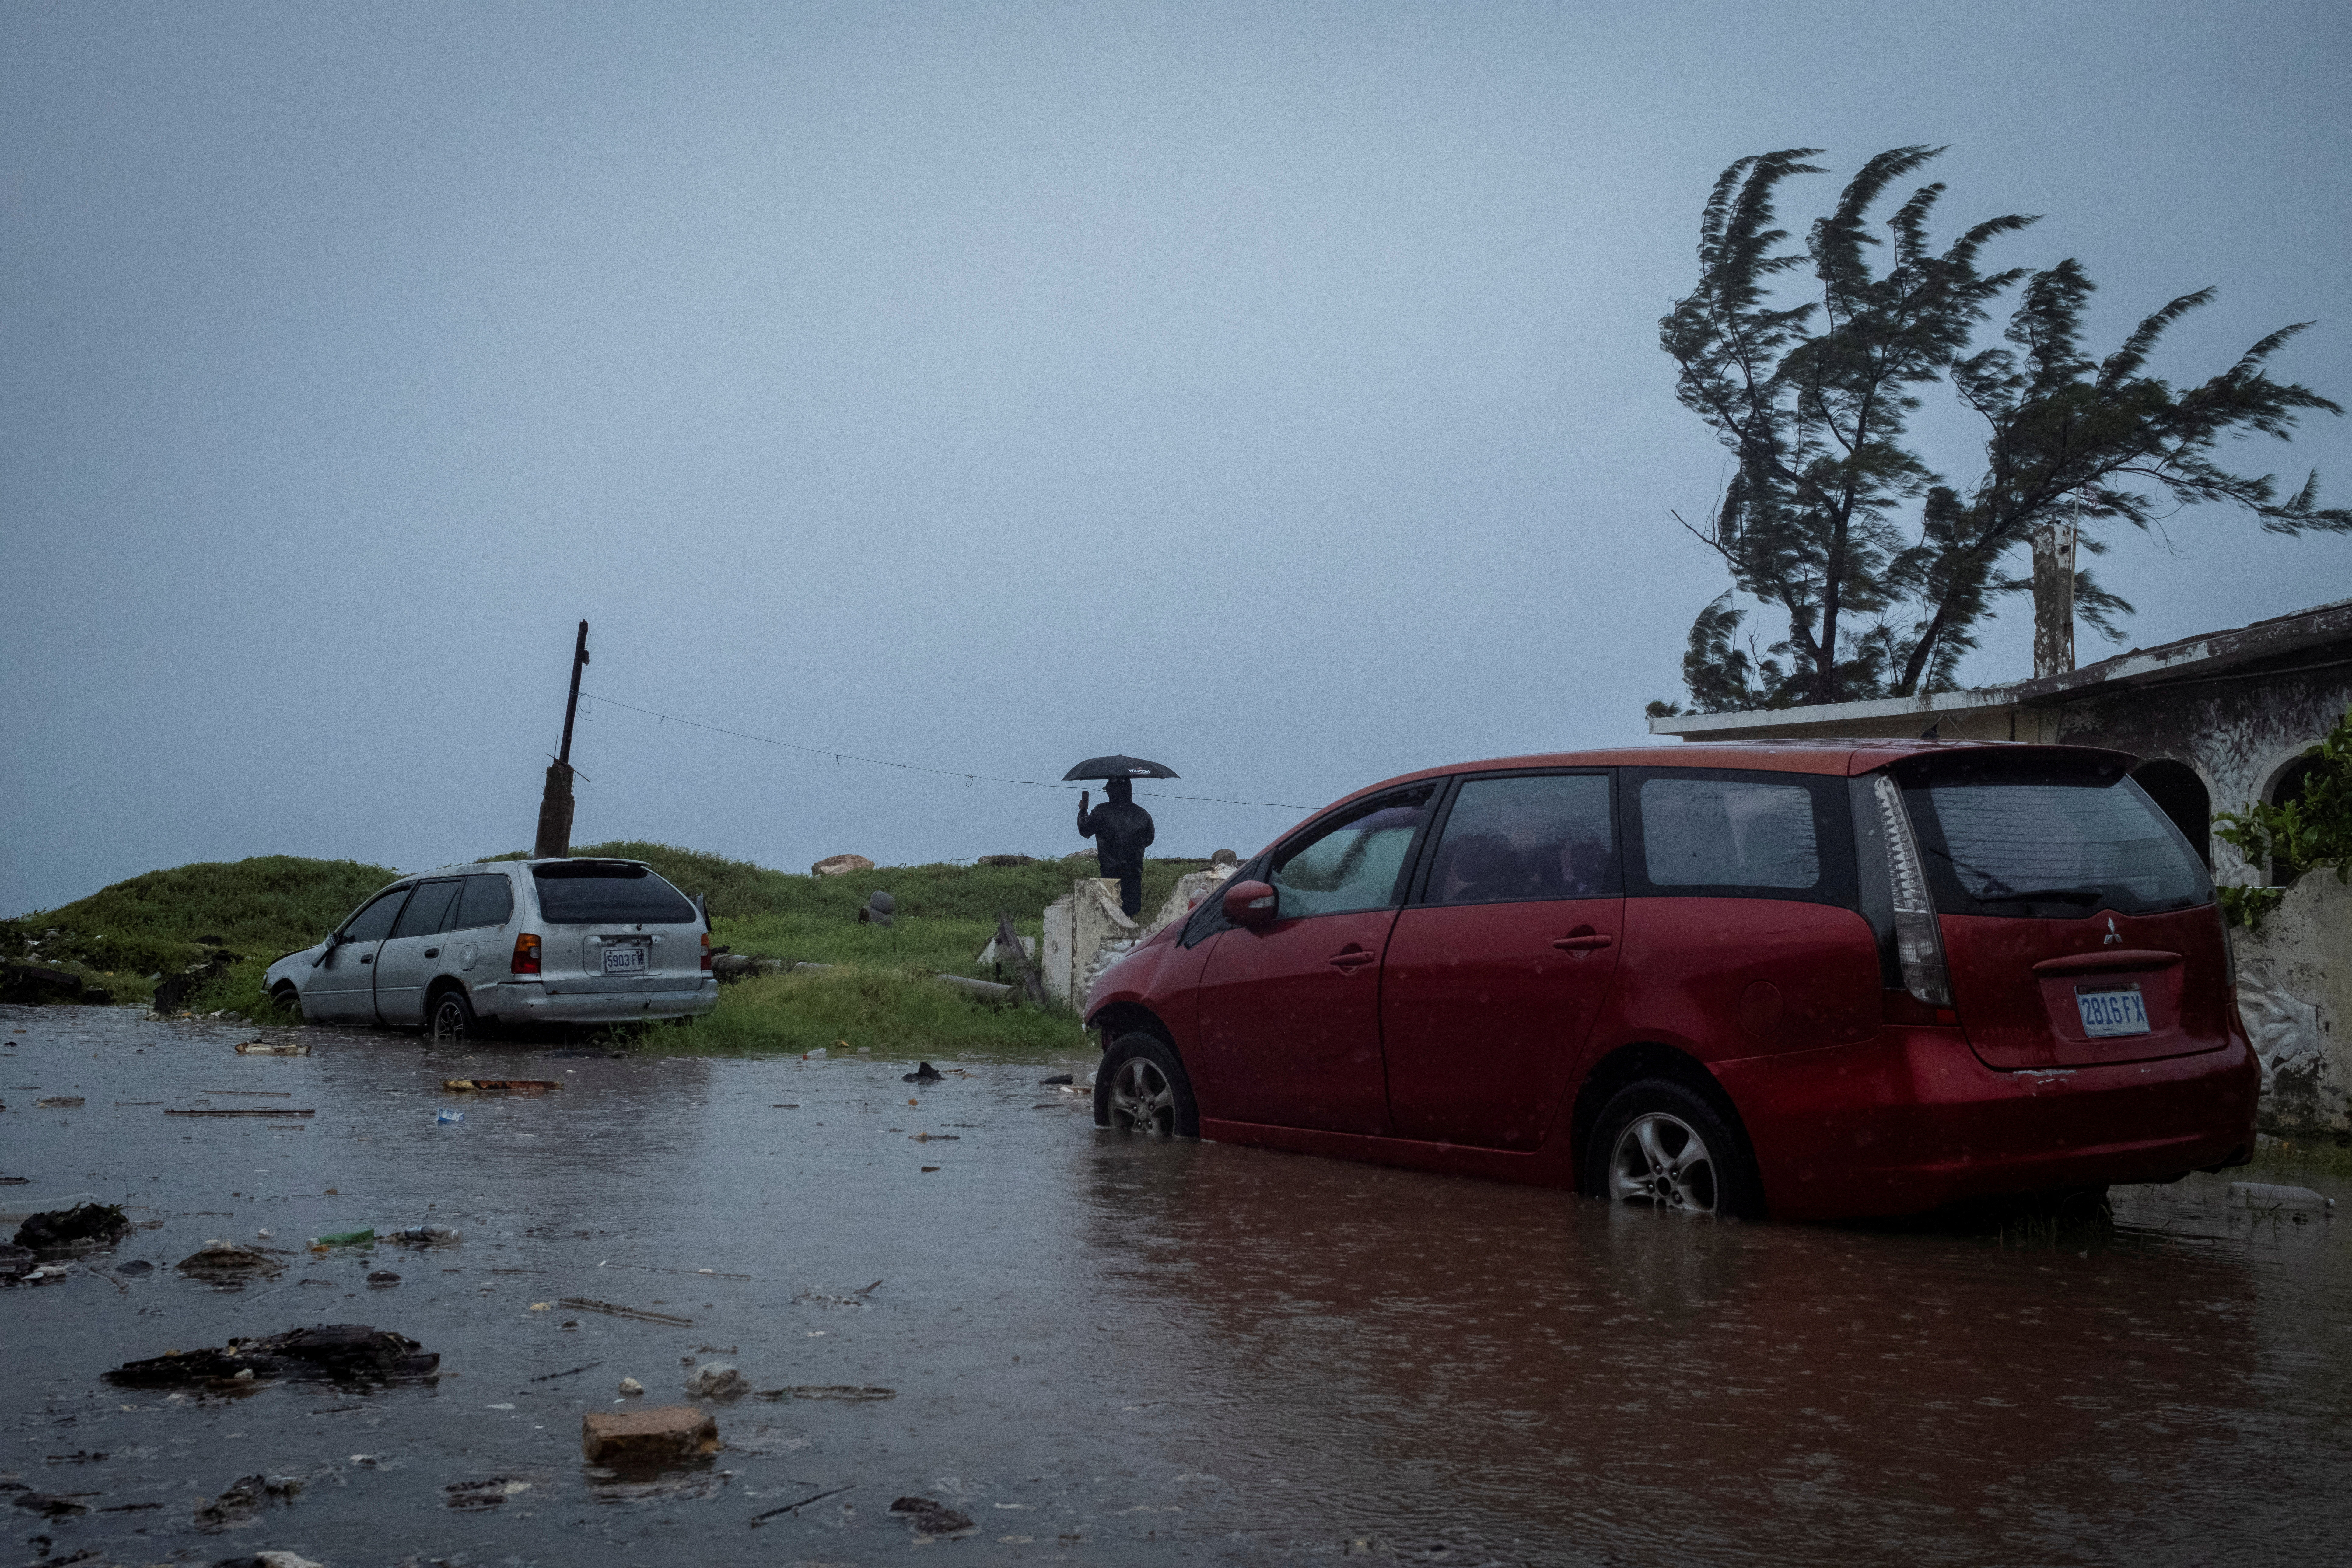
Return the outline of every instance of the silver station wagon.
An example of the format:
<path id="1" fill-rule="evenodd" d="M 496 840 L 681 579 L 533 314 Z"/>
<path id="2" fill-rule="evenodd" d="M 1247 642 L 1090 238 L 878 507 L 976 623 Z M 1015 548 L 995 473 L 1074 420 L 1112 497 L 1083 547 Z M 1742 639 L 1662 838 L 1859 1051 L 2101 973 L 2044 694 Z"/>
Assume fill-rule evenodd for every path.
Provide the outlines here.
<path id="1" fill-rule="evenodd" d="M 599 1024 L 687 1017 L 709 1012 L 716 1004 L 707 912 L 641 861 L 571 858 L 476 863 L 404 879 L 371 898 L 321 943 L 278 960 L 266 973 L 271 996 L 312 1022 L 420 1027 L 441 1038 L 463 1038 L 485 1025 Z"/>

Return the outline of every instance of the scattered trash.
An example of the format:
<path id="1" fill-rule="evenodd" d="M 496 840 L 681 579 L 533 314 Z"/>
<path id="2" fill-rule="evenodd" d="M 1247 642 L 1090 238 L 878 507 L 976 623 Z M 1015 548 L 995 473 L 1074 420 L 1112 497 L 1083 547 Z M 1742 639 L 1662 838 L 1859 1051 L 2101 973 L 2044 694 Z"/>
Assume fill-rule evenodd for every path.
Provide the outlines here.
<path id="1" fill-rule="evenodd" d="M 82 1194 L 17 1197 L 0 1203 L 0 1225 L 11 1226 L 19 1225 L 36 1214 L 69 1209 L 97 1202 L 96 1194 Z"/>
<path id="2" fill-rule="evenodd" d="M 933 1500 L 906 1495 L 888 1504 L 888 1511 L 909 1515 L 916 1529 L 920 1533 L 932 1536 L 950 1535 L 975 1528 L 972 1521 L 966 1515 Z"/>
<path id="3" fill-rule="evenodd" d="M 272 1279 L 283 1272 L 284 1266 L 275 1249 L 245 1247 L 226 1240 L 208 1240 L 203 1248 L 180 1261 L 174 1268 L 184 1276 L 222 1285 L 240 1285 L 252 1277 Z"/>
<path id="4" fill-rule="evenodd" d="M 940 1171 L 941 1167 L 934 1165 L 928 1165 L 920 1167 L 922 1173 L 931 1173 Z"/>
<path id="5" fill-rule="evenodd" d="M 386 1270 L 376 1270 L 369 1273 L 366 1277 L 366 1283 L 372 1288 L 382 1288 L 398 1284 L 401 1280 L 401 1276 L 397 1273 Z"/>
<path id="6" fill-rule="evenodd" d="M 927 1061 L 922 1061 L 916 1071 L 903 1076 L 903 1081 L 919 1083 L 929 1083 L 941 1081 L 942 1075 Z"/>
<path id="7" fill-rule="evenodd" d="M 449 1483 L 442 1488 L 447 1508 L 460 1510 L 477 1510 L 501 1505 L 509 1498 L 530 1489 L 531 1483 L 502 1477 L 492 1477 L 482 1480 Z"/>
<path id="8" fill-rule="evenodd" d="M 425 1247 L 455 1244 L 461 1239 L 461 1233 L 453 1227 L 443 1225 L 426 1225 L 387 1233 L 378 1239 L 403 1246 Z"/>
<path id="9" fill-rule="evenodd" d="M 12 1281 L 25 1276 L 36 1267 L 36 1258 L 31 1249 L 11 1244 L 0 1244 L 0 1281 Z"/>
<path id="10" fill-rule="evenodd" d="M 362 1226 L 354 1229 L 320 1235 L 310 1238 L 310 1246 L 318 1248 L 338 1246 L 359 1245 L 372 1242 L 376 1238 L 373 1227 Z"/>
<path id="11" fill-rule="evenodd" d="M 312 1117 L 317 1111 L 311 1109 L 270 1108 L 199 1108 L 190 1109 L 166 1108 L 166 1116 L 244 1117 Z"/>
<path id="12" fill-rule="evenodd" d="M 129 1234 L 131 1226 L 121 1205 L 84 1203 L 68 1208 L 32 1214 L 16 1229 L 14 1244 L 38 1253 L 110 1246 Z"/>
<path id="13" fill-rule="evenodd" d="M 960 1141 L 960 1134 L 936 1134 L 923 1132 L 910 1135 L 910 1141 L 924 1142 L 934 1141 Z"/>
<path id="14" fill-rule="evenodd" d="M 353 1380 L 382 1382 L 430 1378 L 436 1375 L 441 1357 L 403 1335 L 361 1324 L 323 1324 L 273 1335 L 230 1341 L 222 1348 L 174 1352 L 126 1363 L 102 1374 L 105 1381 L 126 1387 L 200 1387 L 278 1378 Z"/>
<path id="15" fill-rule="evenodd" d="M 1038 1080 L 1039 1086 L 1056 1086 L 1070 1085 L 1075 1082 L 1074 1075 L 1066 1073 L 1053 1076 Z"/>
<path id="16" fill-rule="evenodd" d="M 798 1109 L 801 1107 L 796 1103 L 784 1103 L 780 1102 L 772 1104 L 771 1109 Z"/>
<path id="17" fill-rule="evenodd" d="M 2334 1200 L 2306 1187 L 2267 1184 L 2238 1182 L 2230 1184 L 2227 1200 L 2232 1205 L 2262 1209 L 2294 1209 L 2332 1210 L 2336 1205 Z"/>
<path id="18" fill-rule="evenodd" d="M 436 1125 L 451 1125 L 462 1123 L 465 1113 L 461 1110 L 441 1109 L 436 1117 Z"/>
<path id="19" fill-rule="evenodd" d="M 70 1498 L 28 1490 L 18 1494 L 14 1500 L 16 1507 L 32 1511 L 44 1517 L 68 1517 L 88 1512 L 86 1506 Z"/>
<path id="20" fill-rule="evenodd" d="M 528 1092 L 540 1092 L 563 1088 L 559 1080 L 454 1079 L 443 1081 L 444 1089 L 458 1091 L 504 1090 Z"/>
<path id="21" fill-rule="evenodd" d="M 802 1060 L 814 1059 L 825 1059 L 828 1056 L 828 1051 L 826 1047 L 817 1047 L 803 1053 Z"/>
<path id="22" fill-rule="evenodd" d="M 737 1368 L 726 1363 L 712 1363 L 698 1368 L 685 1382 L 685 1391 L 689 1397 L 723 1400 L 736 1398 L 750 1391 L 749 1382 Z"/>
<path id="23" fill-rule="evenodd" d="M 85 1103 L 85 1098 L 77 1096 L 54 1096 L 38 1099 L 36 1102 L 37 1109 L 67 1109 L 82 1107 Z"/>
<path id="24" fill-rule="evenodd" d="M 310 1046 L 304 1042 L 272 1042 L 257 1037 L 252 1040 L 237 1043 L 234 1048 L 237 1054 L 251 1055 L 307 1056 L 312 1053 Z"/>
<path id="25" fill-rule="evenodd" d="M 570 1309 L 587 1310 L 673 1326 L 693 1327 L 692 1320 L 682 1316 L 650 1311 L 584 1298 L 561 1298 L 558 1304 Z"/>
<path id="26" fill-rule="evenodd" d="M 249 1561 L 257 1568 L 323 1568 L 322 1564 L 289 1551 L 265 1551 L 255 1553 Z M 239 1560 L 230 1559 L 232 1564 Z"/>
<path id="27" fill-rule="evenodd" d="M 895 1389 L 870 1385 L 788 1385 L 778 1389 L 755 1391 L 755 1397 L 770 1400 L 796 1399 L 822 1399 L 850 1402 L 867 1402 L 895 1398 Z"/>
<path id="28" fill-rule="evenodd" d="M 721 1446 L 713 1416 L 690 1405 L 583 1415 L 583 1454 L 589 1462 L 624 1466 L 653 1466 L 677 1463 L 716 1453 Z"/>
<path id="29" fill-rule="evenodd" d="M 624 1377 L 617 1386 L 617 1393 L 624 1396 L 635 1396 L 644 1394 L 644 1386 L 640 1382 L 633 1377 Z"/>
<path id="30" fill-rule="evenodd" d="M 801 1499 L 794 1502 L 771 1509 L 753 1516 L 749 1522 L 752 1528 L 757 1528 L 765 1521 L 780 1515 L 795 1512 L 799 1509 L 813 1503 L 853 1489 L 853 1486 L 843 1486 L 827 1489 Z"/>
<path id="31" fill-rule="evenodd" d="M 292 1091 L 269 1091 L 218 1089 L 202 1089 L 196 1091 L 200 1094 L 255 1098 L 292 1098 Z M 122 1103 L 154 1103 L 159 1104 L 163 1102 L 118 1102 Z"/>
<path id="32" fill-rule="evenodd" d="M 291 1477 L 270 1477 L 257 1473 L 239 1478 L 216 1498 L 197 1505 L 194 1518 L 199 1530 L 215 1531 L 251 1522 L 266 1501 L 272 1500 L 289 1503 L 303 1489 L 301 1479 Z"/>

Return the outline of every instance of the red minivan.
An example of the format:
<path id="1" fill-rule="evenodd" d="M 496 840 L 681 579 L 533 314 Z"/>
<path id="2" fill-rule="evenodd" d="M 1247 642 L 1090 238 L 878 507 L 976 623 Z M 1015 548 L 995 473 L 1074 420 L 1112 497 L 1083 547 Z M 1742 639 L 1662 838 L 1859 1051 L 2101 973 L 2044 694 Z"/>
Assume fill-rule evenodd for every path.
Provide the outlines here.
<path id="1" fill-rule="evenodd" d="M 1097 1123 L 1558 1186 L 1639 1204 L 1743 1216 L 1818 1218 L 1916 1212 L 1963 1199 L 2169 1179 L 2243 1163 L 2252 1147 L 2259 1068 L 2235 1008 L 2229 944 L 2199 852 L 2129 777 L 2130 755 L 2065 745 L 1827 742 L 1699 744 L 1533 756 L 1424 770 L 1349 795 L 1251 859 L 1222 891 L 1103 973 L 1086 1002 L 1105 1054 L 1095 1085 Z"/>

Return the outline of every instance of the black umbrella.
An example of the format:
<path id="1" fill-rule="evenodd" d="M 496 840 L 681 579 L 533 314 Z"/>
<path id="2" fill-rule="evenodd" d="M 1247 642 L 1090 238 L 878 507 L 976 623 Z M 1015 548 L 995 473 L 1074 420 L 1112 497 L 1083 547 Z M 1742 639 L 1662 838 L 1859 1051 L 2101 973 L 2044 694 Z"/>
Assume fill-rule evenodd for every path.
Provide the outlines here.
<path id="1" fill-rule="evenodd" d="M 1065 781 L 1104 780 L 1121 778 L 1174 779 L 1180 776 L 1171 769 L 1160 763 L 1121 754 L 1091 758 L 1074 766 L 1065 776 Z"/>

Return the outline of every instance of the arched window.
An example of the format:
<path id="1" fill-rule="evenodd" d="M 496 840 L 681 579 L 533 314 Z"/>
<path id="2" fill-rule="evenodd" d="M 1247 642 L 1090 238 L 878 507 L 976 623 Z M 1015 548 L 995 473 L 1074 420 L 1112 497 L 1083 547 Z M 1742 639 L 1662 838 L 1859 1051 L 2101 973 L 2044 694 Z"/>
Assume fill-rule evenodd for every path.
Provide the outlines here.
<path id="1" fill-rule="evenodd" d="M 2283 806 L 2302 800 L 2312 778 L 2323 765 L 2319 757 L 2305 756 L 2297 759 L 2281 772 L 2271 791 L 2270 805 Z M 2274 886 L 2286 886 L 2293 879 L 2294 869 L 2284 862 L 2273 860 L 2268 879 Z"/>
<path id="2" fill-rule="evenodd" d="M 2157 759 L 2143 763 L 2132 775 L 2169 819 L 2179 828 L 2204 864 L 2210 868 L 2210 805 L 2209 790 L 2194 770 L 2183 763 L 2168 759 Z"/>

